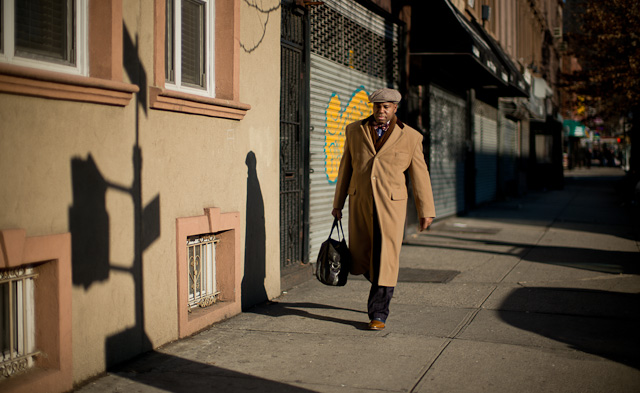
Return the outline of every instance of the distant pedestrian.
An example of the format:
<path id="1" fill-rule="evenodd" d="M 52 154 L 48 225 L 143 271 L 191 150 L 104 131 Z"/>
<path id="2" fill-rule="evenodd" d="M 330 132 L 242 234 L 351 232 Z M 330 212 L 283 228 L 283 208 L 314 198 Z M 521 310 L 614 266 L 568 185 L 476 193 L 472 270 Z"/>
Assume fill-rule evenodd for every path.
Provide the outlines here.
<path id="1" fill-rule="evenodd" d="M 426 230 L 436 216 L 429 173 L 423 154 L 423 134 L 401 122 L 395 115 L 402 95 L 396 90 L 384 88 L 376 91 L 368 97 L 373 104 L 373 116 L 346 125 L 346 140 L 338 176 L 333 205 L 332 215 L 340 220 L 347 196 L 349 196 L 349 246 L 353 261 L 351 273 L 355 275 L 363 274 L 372 283 L 368 300 L 369 328 L 373 330 L 384 329 L 389 312 L 389 307 L 398 278 L 399 268 L 399 256 L 403 238 L 408 196 L 405 173 L 410 176 L 419 219 L 419 231 Z"/>

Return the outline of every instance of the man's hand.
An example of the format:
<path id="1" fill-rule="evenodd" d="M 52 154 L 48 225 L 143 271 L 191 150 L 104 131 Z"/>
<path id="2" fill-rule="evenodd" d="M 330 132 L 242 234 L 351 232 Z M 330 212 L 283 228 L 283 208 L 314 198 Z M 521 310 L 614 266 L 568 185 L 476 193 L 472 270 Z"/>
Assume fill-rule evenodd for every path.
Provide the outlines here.
<path id="1" fill-rule="evenodd" d="M 336 219 L 341 220 L 342 216 L 342 214 L 341 209 L 338 209 L 334 208 L 331 213 Z"/>
<path id="2" fill-rule="evenodd" d="M 420 220 L 419 227 L 419 231 L 421 232 L 425 230 L 431 225 L 433 221 L 433 217 L 422 217 L 418 220 Z"/>

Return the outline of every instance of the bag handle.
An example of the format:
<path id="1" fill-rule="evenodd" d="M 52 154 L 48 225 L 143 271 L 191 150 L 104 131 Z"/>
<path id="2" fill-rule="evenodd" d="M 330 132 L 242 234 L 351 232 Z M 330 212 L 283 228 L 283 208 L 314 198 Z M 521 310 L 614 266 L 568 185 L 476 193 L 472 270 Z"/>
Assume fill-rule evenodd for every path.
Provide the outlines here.
<path id="1" fill-rule="evenodd" d="M 331 231 L 329 235 L 329 238 L 331 238 L 334 228 L 338 227 L 338 223 L 339 224 L 339 228 L 337 232 L 338 236 L 338 240 L 341 241 L 340 237 L 340 233 L 342 230 L 342 239 L 345 239 L 344 233 L 342 225 L 341 220 L 334 218 L 334 221 L 332 226 Z"/>

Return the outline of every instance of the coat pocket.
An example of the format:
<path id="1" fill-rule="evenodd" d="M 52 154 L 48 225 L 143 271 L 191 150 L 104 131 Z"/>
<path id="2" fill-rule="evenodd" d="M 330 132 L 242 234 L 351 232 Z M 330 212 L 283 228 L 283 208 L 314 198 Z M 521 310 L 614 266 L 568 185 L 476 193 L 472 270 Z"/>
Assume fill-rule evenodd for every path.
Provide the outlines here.
<path id="1" fill-rule="evenodd" d="M 394 164 L 399 166 L 406 167 L 408 166 L 410 158 L 409 154 L 402 152 L 395 152 L 394 159 Z"/>
<path id="2" fill-rule="evenodd" d="M 391 200 L 405 200 L 408 198 L 408 194 L 406 189 L 395 189 L 391 191 Z"/>
<path id="3" fill-rule="evenodd" d="M 356 193 L 356 187 L 354 186 L 349 186 L 348 191 L 348 195 L 355 195 Z"/>

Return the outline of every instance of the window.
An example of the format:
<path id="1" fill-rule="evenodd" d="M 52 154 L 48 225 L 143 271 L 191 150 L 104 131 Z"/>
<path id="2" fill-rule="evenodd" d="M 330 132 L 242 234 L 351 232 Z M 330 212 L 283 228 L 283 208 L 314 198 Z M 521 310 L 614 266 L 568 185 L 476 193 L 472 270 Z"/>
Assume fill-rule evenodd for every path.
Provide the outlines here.
<path id="1" fill-rule="evenodd" d="M 240 0 L 215 1 L 211 0 L 155 0 L 154 47 L 154 82 L 149 88 L 149 106 L 154 109 L 237 120 L 242 120 L 251 106 L 239 101 L 240 63 Z"/>
<path id="2" fill-rule="evenodd" d="M 166 0 L 166 11 L 165 18 L 166 22 L 165 39 L 165 80 L 167 88 L 195 94 L 213 97 L 215 92 L 214 87 L 214 41 L 213 37 L 214 25 L 214 11 L 213 0 Z"/>
<path id="3" fill-rule="evenodd" d="M 241 299 L 240 295 L 242 276 L 240 253 L 240 216 L 238 212 L 221 213 L 220 208 L 204 208 L 204 215 L 192 217 L 181 217 L 176 219 L 176 257 L 178 320 L 179 337 L 184 338 L 213 324 L 241 312 Z"/>
<path id="4" fill-rule="evenodd" d="M 23 66 L 81 75 L 88 75 L 88 70 L 86 58 L 87 36 L 87 0 L 1 0 L 0 17 L 1 40 L 0 45 L 0 61 L 7 63 Z"/>
<path id="5" fill-rule="evenodd" d="M 199 236 L 189 237 L 187 241 L 188 253 L 189 281 L 188 285 L 189 291 L 189 310 L 195 307 L 206 307 L 216 302 L 216 298 L 218 294 L 216 282 L 216 244 L 219 240 L 212 234 Z"/>
<path id="6" fill-rule="evenodd" d="M 35 322 L 34 299 L 34 281 L 35 275 L 32 268 L 20 268 L 0 271 L 0 374 L 5 378 L 25 370 L 33 366 L 35 353 Z"/>
<path id="7" fill-rule="evenodd" d="M 553 138 L 551 135 L 539 135 L 535 135 L 535 142 L 536 162 L 542 164 L 549 164 L 553 162 L 552 158 Z"/>
<path id="8" fill-rule="evenodd" d="M 125 33 L 122 22 L 122 0 L 0 0 L 0 92 L 19 95 L 120 106 L 127 106 L 135 92 L 139 91 L 139 87 L 123 81 L 123 46 Z"/>

